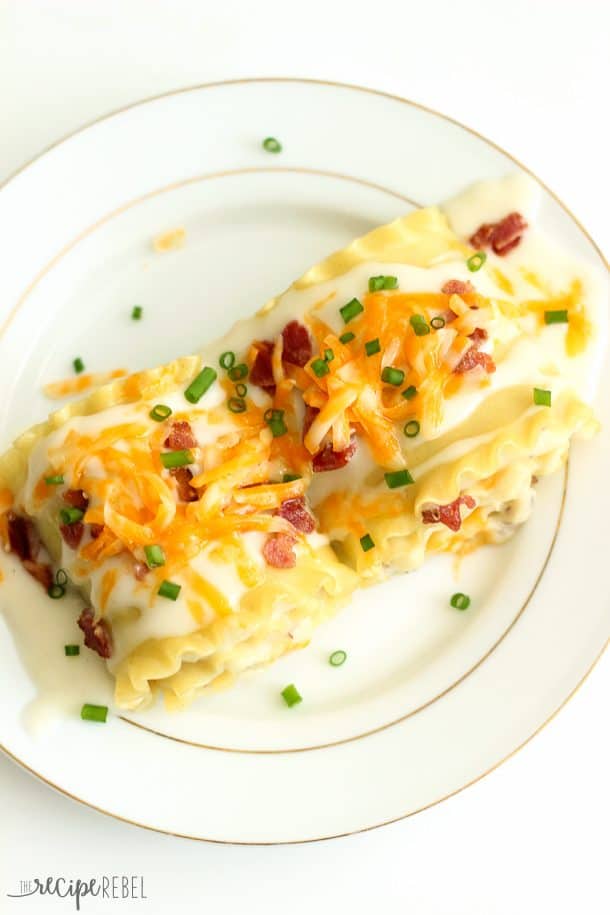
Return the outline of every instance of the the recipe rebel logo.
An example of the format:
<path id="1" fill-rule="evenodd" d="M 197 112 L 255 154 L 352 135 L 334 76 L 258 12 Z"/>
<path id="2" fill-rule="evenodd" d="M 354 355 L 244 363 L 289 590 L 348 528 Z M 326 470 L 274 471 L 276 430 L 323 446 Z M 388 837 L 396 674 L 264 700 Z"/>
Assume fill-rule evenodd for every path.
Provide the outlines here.
<path id="1" fill-rule="evenodd" d="M 107 900 L 146 900 L 143 875 L 104 875 L 85 879 L 58 877 L 35 878 L 20 880 L 17 892 L 7 893 L 8 898 L 29 898 L 33 896 L 51 896 L 73 901 L 77 912 L 81 910 L 81 903 L 88 897 Z"/>

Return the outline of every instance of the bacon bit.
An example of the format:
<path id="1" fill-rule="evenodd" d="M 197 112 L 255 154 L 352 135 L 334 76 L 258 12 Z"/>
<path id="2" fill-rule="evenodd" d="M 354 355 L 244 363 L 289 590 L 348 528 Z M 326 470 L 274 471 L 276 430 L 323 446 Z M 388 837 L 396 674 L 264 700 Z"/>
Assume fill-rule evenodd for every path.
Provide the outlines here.
<path id="1" fill-rule="evenodd" d="M 139 581 L 143 581 L 146 577 L 149 570 L 147 565 L 143 562 L 139 561 L 135 561 L 133 566 L 133 570 L 135 578 Z"/>
<path id="2" fill-rule="evenodd" d="M 504 256 L 520 242 L 523 232 L 528 226 L 527 222 L 519 212 L 512 212 L 497 224 L 494 231 L 492 239 L 492 247 L 495 253 L 500 256 Z"/>
<path id="3" fill-rule="evenodd" d="M 30 551 L 30 557 L 33 559 L 37 559 L 41 546 L 41 540 L 37 529 L 31 521 L 26 520 L 26 528 Z"/>
<path id="4" fill-rule="evenodd" d="M 164 441 L 164 446 L 172 450 L 180 450 L 194 448 L 197 446 L 197 442 L 192 431 L 190 424 L 185 421 L 177 421 L 172 423 L 170 433 Z"/>
<path id="5" fill-rule="evenodd" d="M 307 328 L 295 320 L 288 323 L 282 332 L 283 342 L 283 350 L 282 357 L 284 361 L 297 366 L 302 367 L 311 359 L 312 353 L 312 346 L 310 337 Z"/>
<path id="6" fill-rule="evenodd" d="M 38 555 L 40 547 L 40 540 L 32 522 L 21 516 L 19 516 L 10 511 L 7 516 L 8 532 L 10 549 L 23 561 L 36 559 Z"/>
<path id="7" fill-rule="evenodd" d="M 310 533 L 315 530 L 315 520 L 308 508 L 304 498 L 301 497 L 285 500 L 277 511 L 277 513 L 291 524 L 298 530 L 304 533 Z"/>
<path id="8" fill-rule="evenodd" d="M 170 474 L 176 481 L 179 499 L 184 502 L 193 502 L 198 500 L 198 495 L 197 490 L 189 484 L 193 477 L 191 470 L 187 467 L 179 467 L 170 470 Z"/>
<path id="9" fill-rule="evenodd" d="M 473 235 L 469 238 L 469 244 L 476 249 L 480 249 L 491 244 L 492 237 L 495 230 L 496 224 L 482 224 Z"/>
<path id="10" fill-rule="evenodd" d="M 532 475 L 531 479 L 531 483 L 532 485 L 536 485 L 539 481 L 539 477 L 535 475 Z"/>
<path id="11" fill-rule="evenodd" d="M 351 460 L 357 449 L 357 441 L 354 433 L 352 430 L 349 445 L 346 449 L 339 451 L 333 451 L 332 443 L 328 442 L 322 448 L 312 459 L 312 468 L 314 472 L 326 472 L 342 468 Z M 316 408 L 306 404 L 303 422 L 303 437 L 304 439 L 314 420 L 320 411 Z"/>
<path id="12" fill-rule="evenodd" d="M 273 343 L 269 341 L 263 341 L 256 344 L 257 348 L 257 353 L 250 371 L 250 382 L 262 388 L 270 393 L 275 393 L 275 386 L 272 365 L 272 355 L 274 347 Z"/>
<path id="13" fill-rule="evenodd" d="M 334 452 L 331 443 L 324 446 L 313 458 L 312 463 L 313 471 L 317 473 L 339 469 L 347 465 L 354 455 L 357 449 L 357 441 L 354 433 L 352 433 L 350 444 L 345 450 Z"/>
<path id="14" fill-rule="evenodd" d="M 473 342 L 473 344 L 477 346 L 488 339 L 488 333 L 486 329 L 477 327 L 472 333 L 468 335 Z"/>
<path id="15" fill-rule="evenodd" d="M 103 533 L 104 529 L 104 525 L 100 524 L 92 523 L 89 527 L 91 538 L 95 540 Z"/>
<path id="16" fill-rule="evenodd" d="M 472 246 L 479 249 L 489 245 L 498 256 L 504 256 L 519 244 L 523 233 L 528 226 L 527 222 L 519 212 L 512 212 L 495 224 L 483 224 L 471 237 L 469 241 Z"/>
<path id="17" fill-rule="evenodd" d="M 25 570 L 41 584 L 47 591 L 53 581 L 53 574 L 51 568 L 46 564 L 36 561 L 39 553 L 41 544 L 37 531 L 32 522 L 25 518 L 9 512 L 7 516 L 8 535 L 10 548 L 19 558 Z"/>
<path id="18" fill-rule="evenodd" d="M 468 281 L 464 281 L 457 279 L 449 279 L 442 287 L 441 291 L 443 294 L 450 295 L 455 294 L 460 295 L 470 294 L 475 292 L 473 285 Z"/>
<path id="19" fill-rule="evenodd" d="M 264 545 L 262 550 L 265 561 L 272 567 L 285 569 L 292 568 L 296 565 L 296 556 L 293 548 L 296 541 L 293 537 L 285 533 L 278 533 L 268 538 Z"/>
<path id="20" fill-rule="evenodd" d="M 86 494 L 83 490 L 78 490 L 72 489 L 65 492 L 63 496 L 64 501 L 73 507 L 85 512 L 87 509 L 89 504 L 89 500 Z"/>
<path id="21" fill-rule="evenodd" d="M 462 504 L 472 510 L 476 504 L 475 500 L 469 495 L 465 495 L 459 497 L 452 502 L 446 505 L 437 505 L 430 509 L 423 510 L 422 515 L 422 520 L 424 524 L 442 523 L 455 532 L 459 531 L 462 521 L 460 513 L 460 507 Z"/>
<path id="22" fill-rule="evenodd" d="M 82 539 L 84 532 L 84 525 L 81 521 L 70 524 L 64 524 L 60 525 L 60 532 L 65 543 L 71 548 L 75 550 L 79 545 Z"/>
<path id="23" fill-rule="evenodd" d="M 94 651 L 101 657 L 107 659 L 111 657 L 113 648 L 111 633 L 107 623 L 102 619 L 95 621 L 93 610 L 90 608 L 85 608 L 78 619 L 77 624 L 84 634 L 84 642 L 87 647 Z"/>
<path id="24" fill-rule="evenodd" d="M 53 583 L 53 573 L 50 566 L 36 561 L 34 560 L 26 559 L 22 561 L 23 568 L 44 587 L 47 592 Z"/>
<path id="25" fill-rule="evenodd" d="M 478 350 L 478 343 L 475 343 L 464 355 L 452 371 L 456 374 L 464 374 L 479 366 L 483 368 L 489 374 L 496 372 L 496 366 L 491 356 Z"/>

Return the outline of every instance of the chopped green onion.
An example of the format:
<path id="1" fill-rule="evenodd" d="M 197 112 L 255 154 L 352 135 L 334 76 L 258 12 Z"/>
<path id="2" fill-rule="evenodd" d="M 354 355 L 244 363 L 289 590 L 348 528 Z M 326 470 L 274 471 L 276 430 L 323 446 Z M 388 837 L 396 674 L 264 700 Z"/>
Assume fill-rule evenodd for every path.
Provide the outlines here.
<path id="1" fill-rule="evenodd" d="M 549 407 L 551 406 L 551 391 L 537 388 L 533 388 L 533 399 L 535 404 L 537 405 Z"/>
<path id="2" fill-rule="evenodd" d="M 279 437 L 287 433 L 288 429 L 284 421 L 284 410 L 273 410 L 265 412 L 265 421 L 272 432 L 273 437 Z"/>
<path id="3" fill-rule="evenodd" d="M 430 329 L 423 316 L 421 315 L 412 315 L 410 319 L 410 323 L 414 331 L 417 336 L 422 336 L 426 335 L 430 333 Z"/>
<path id="4" fill-rule="evenodd" d="M 187 388 L 184 393 L 185 399 L 189 402 L 193 404 L 197 403 L 212 385 L 217 377 L 216 371 L 210 367 L 204 367 Z"/>
<path id="5" fill-rule="evenodd" d="M 242 398 L 236 397 L 232 397 L 228 400 L 227 404 L 229 411 L 235 414 L 241 413 L 245 412 L 247 408 L 245 400 Z"/>
<path id="6" fill-rule="evenodd" d="M 68 577 L 64 569 L 59 568 L 55 576 L 55 580 L 53 584 L 51 584 L 47 590 L 48 595 L 53 599 L 61 599 L 65 594 Z"/>
<path id="7" fill-rule="evenodd" d="M 156 568 L 164 565 L 166 560 L 165 554 L 163 548 L 157 544 L 152 545 L 146 545 L 144 548 L 146 562 L 149 568 Z"/>
<path id="8" fill-rule="evenodd" d="M 68 582 L 68 578 L 67 574 L 64 569 L 61 568 L 57 570 L 55 577 L 55 582 L 62 587 L 66 586 Z"/>
<path id="9" fill-rule="evenodd" d="M 78 656 L 80 653 L 80 646 L 77 644 L 66 644 L 64 647 L 64 652 L 66 656 Z"/>
<path id="10" fill-rule="evenodd" d="M 142 306 L 138 305 L 133 307 L 131 317 L 134 320 L 139 320 L 142 318 L 143 310 Z"/>
<path id="11" fill-rule="evenodd" d="M 409 420 L 405 425 L 403 430 L 405 435 L 410 438 L 416 437 L 419 433 L 420 429 L 420 423 L 416 420 Z"/>
<path id="12" fill-rule="evenodd" d="M 329 660 L 330 665 L 336 667 L 341 666 L 345 662 L 347 658 L 347 653 L 343 650 L 336 650 L 330 655 Z"/>
<path id="13" fill-rule="evenodd" d="M 352 332 L 346 332 L 339 337 L 340 342 L 345 345 L 355 339 L 355 334 Z"/>
<path id="14" fill-rule="evenodd" d="M 184 449 L 182 450 L 164 452 L 160 454 L 160 459 L 165 469 L 172 469 L 189 465 L 194 462 L 194 457 L 190 449 Z"/>
<path id="15" fill-rule="evenodd" d="M 284 421 L 284 411 L 277 409 L 268 409 L 264 415 L 264 419 L 271 430 L 274 437 L 278 437 L 284 434 L 288 431 Z"/>
<path id="16" fill-rule="evenodd" d="M 180 593 L 181 585 L 175 583 L 167 580 L 164 580 L 159 587 L 158 592 L 159 596 L 175 601 Z"/>
<path id="17" fill-rule="evenodd" d="M 410 400 L 417 395 L 417 388 L 413 385 L 409 385 L 402 393 L 402 397 L 408 400 Z"/>
<path id="18" fill-rule="evenodd" d="M 413 478 L 407 469 L 403 469 L 397 471 L 384 473 L 384 477 L 388 488 L 393 489 L 414 483 Z"/>
<path id="19" fill-rule="evenodd" d="M 454 608 L 460 610 L 466 610 L 470 606 L 471 600 L 469 596 L 463 593 L 457 593 L 453 594 L 450 600 L 450 605 Z"/>
<path id="20" fill-rule="evenodd" d="M 302 701 L 302 697 L 298 691 L 294 684 L 290 684 L 282 690 L 281 694 L 288 707 L 294 706 Z"/>
<path id="21" fill-rule="evenodd" d="M 329 348 L 325 350 L 324 354 L 324 358 L 326 362 L 330 362 L 334 360 L 334 353 L 332 349 Z"/>
<path id="22" fill-rule="evenodd" d="M 227 351 L 222 353 L 219 359 L 219 363 L 221 367 L 227 371 L 232 368 L 235 363 L 235 353 L 231 351 Z"/>
<path id="23" fill-rule="evenodd" d="M 379 338 L 376 338 L 369 341 L 365 342 L 365 349 L 367 356 L 371 356 L 376 354 L 380 352 L 381 348 Z"/>
<path id="24" fill-rule="evenodd" d="M 398 278 L 394 276 L 387 276 L 379 275 L 381 276 L 370 277 L 368 283 L 369 292 L 373 292 L 383 290 L 394 289 L 398 288 Z"/>
<path id="25" fill-rule="evenodd" d="M 83 361 L 79 356 L 73 360 L 73 367 L 76 374 L 80 373 L 84 370 L 85 366 Z"/>
<path id="26" fill-rule="evenodd" d="M 466 262 L 467 267 L 470 272 L 476 272 L 481 269 L 485 262 L 487 258 L 486 252 L 479 251 L 472 255 Z"/>
<path id="27" fill-rule="evenodd" d="M 48 485 L 61 485 L 64 483 L 64 479 L 63 475 L 55 475 L 51 476 L 45 477 L 45 483 Z"/>
<path id="28" fill-rule="evenodd" d="M 231 380 L 235 382 L 244 379 L 248 374 L 248 367 L 244 362 L 239 364 L 235 365 L 228 371 L 228 375 Z"/>
<path id="29" fill-rule="evenodd" d="M 311 362 L 311 368 L 314 373 L 317 377 L 322 377 L 330 372 L 330 369 L 328 365 L 327 361 L 321 358 L 317 358 Z"/>
<path id="30" fill-rule="evenodd" d="M 235 390 L 237 395 L 242 398 L 246 397 L 248 389 L 246 385 L 242 383 L 237 383 L 235 386 Z"/>
<path id="31" fill-rule="evenodd" d="M 363 537 L 360 538 L 361 549 L 365 552 L 369 551 L 375 547 L 375 544 L 370 534 L 366 533 Z"/>
<path id="32" fill-rule="evenodd" d="M 165 420 L 172 414 L 172 410 L 169 406 L 162 404 L 156 404 L 152 409 L 149 414 L 150 418 L 157 422 L 161 422 Z"/>
<path id="33" fill-rule="evenodd" d="M 401 385 L 404 380 L 405 375 L 404 371 L 387 365 L 382 371 L 381 378 L 383 382 L 396 386 Z"/>
<path id="34" fill-rule="evenodd" d="M 282 483 L 289 483 L 301 479 L 301 475 L 297 474 L 289 473 L 284 473 L 282 479 Z"/>
<path id="35" fill-rule="evenodd" d="M 84 517 L 84 512 L 80 509 L 73 507 L 63 508 L 60 511 L 60 516 L 63 523 L 67 525 L 71 525 L 80 521 Z"/>
<path id="36" fill-rule="evenodd" d="M 553 324 L 568 323 L 569 319 L 567 309 L 561 309 L 559 310 L 546 310 L 544 313 L 544 318 L 547 325 Z"/>
<path id="37" fill-rule="evenodd" d="M 267 137 L 263 140 L 262 145 L 266 152 L 277 154 L 282 151 L 282 145 L 276 138 L 272 137 Z"/>
<path id="38" fill-rule="evenodd" d="M 348 323 L 359 314 L 364 311 L 364 307 L 357 298 L 352 298 L 347 304 L 340 308 L 340 313 L 346 325 Z"/>
<path id="39" fill-rule="evenodd" d="M 85 703 L 81 709 L 81 719 L 95 722 L 106 723 L 108 711 L 108 706 L 102 706 Z"/>
<path id="40" fill-rule="evenodd" d="M 436 330 L 440 329 L 445 326 L 446 322 L 444 318 L 440 315 L 432 318 L 430 322 L 431 327 Z"/>

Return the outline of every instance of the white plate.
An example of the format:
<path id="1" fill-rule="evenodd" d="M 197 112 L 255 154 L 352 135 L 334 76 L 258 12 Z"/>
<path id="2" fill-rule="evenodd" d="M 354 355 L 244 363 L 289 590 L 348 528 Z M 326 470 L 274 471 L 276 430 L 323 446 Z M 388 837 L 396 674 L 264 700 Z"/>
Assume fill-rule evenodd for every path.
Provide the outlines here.
<path id="1" fill-rule="evenodd" d="M 605 431 L 593 442 L 573 448 L 569 473 L 543 482 L 532 520 L 503 548 L 488 548 L 463 561 L 457 581 L 473 598 L 472 609 L 461 614 L 448 608 L 448 596 L 459 588 L 450 561 L 439 557 L 421 571 L 358 595 L 352 606 L 319 632 L 309 648 L 247 677 L 231 692 L 205 698 L 184 714 L 170 716 L 159 709 L 126 718 L 114 716 L 104 728 L 68 719 L 50 736 L 31 737 L 22 724 L 34 689 L 9 627 L 0 621 L 0 739 L 7 754 L 51 785 L 96 809 L 149 828 L 195 838 L 250 843 L 305 841 L 366 829 L 416 812 L 460 790 L 493 768 L 531 737 L 563 703 L 598 658 L 608 635 L 605 518 L 610 502 L 604 479 L 610 453 L 608 372 L 599 401 Z M 83 129 L 22 170 L 0 192 L 0 322 L 0 446 L 50 409 L 39 390 L 45 381 L 66 375 L 76 354 L 92 369 L 148 366 L 191 351 L 255 309 L 329 251 L 417 204 L 435 203 L 480 178 L 502 175 L 521 167 L 495 146 L 449 119 L 403 100 L 344 85 L 280 79 L 239 81 L 179 91 L 131 107 Z M 592 263 L 604 264 L 594 244 L 565 208 L 544 189 L 542 224 Z M 50 606 L 34 680 L 44 679 L 44 653 L 54 651 L 53 627 L 67 624 L 70 607 Z M 187 228 L 186 248 L 160 257 L 151 253 L 150 237 L 180 224 Z M 280 688 L 294 680 L 306 701 L 289 711 L 278 697 Z M 261 150 L 261 139 L 270 133 L 281 139 L 284 152 L 274 156 Z M 339 670 L 326 664 L 330 650 L 346 649 L 349 661 Z M 80 701 L 99 699 L 85 670 Z M 19 629 L 19 607 L 5 605 L 6 619 Z M 141 324 L 128 320 L 135 302 L 146 309 Z"/>

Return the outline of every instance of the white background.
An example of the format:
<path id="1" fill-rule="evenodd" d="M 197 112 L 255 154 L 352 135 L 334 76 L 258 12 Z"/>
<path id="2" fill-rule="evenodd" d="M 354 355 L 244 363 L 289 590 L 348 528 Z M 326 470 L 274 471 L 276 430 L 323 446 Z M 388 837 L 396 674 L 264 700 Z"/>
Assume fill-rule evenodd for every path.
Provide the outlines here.
<path id="1" fill-rule="evenodd" d="M 607 255 L 610 245 L 607 185 L 608 140 L 607 115 L 609 4 L 603 0 L 418 0 L 374 0 L 370 3 L 308 0 L 198 0 L 0 0 L 0 181 L 50 143 L 89 120 L 138 98 L 194 83 L 241 76 L 306 76 L 354 82 L 406 96 L 458 118 L 497 142 L 538 173 L 583 222 Z M 285 913 L 380 910 L 417 915 L 607 914 L 610 904 L 607 882 L 608 740 L 606 699 L 610 685 L 610 658 L 607 654 L 566 708 L 533 742 L 491 775 L 448 802 L 393 826 L 345 839 L 304 846 L 257 848 L 214 846 L 155 834 L 106 818 L 53 793 L 0 757 L 0 913 L 72 912 L 70 901 L 7 899 L 21 879 L 46 875 L 143 874 L 147 901 L 83 903 L 82 912 L 196 913 L 214 906 L 224 912 Z"/>

